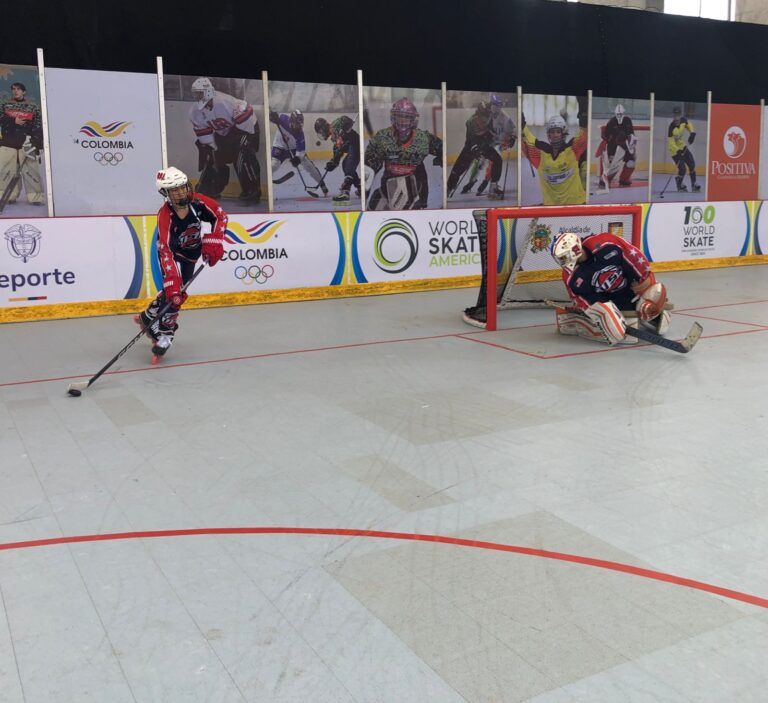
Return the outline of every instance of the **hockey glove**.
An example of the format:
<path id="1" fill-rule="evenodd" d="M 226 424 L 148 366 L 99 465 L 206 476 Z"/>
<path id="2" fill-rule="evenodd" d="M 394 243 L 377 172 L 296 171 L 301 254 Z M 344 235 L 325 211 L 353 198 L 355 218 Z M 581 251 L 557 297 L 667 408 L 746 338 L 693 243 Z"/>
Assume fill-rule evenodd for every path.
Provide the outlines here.
<path id="1" fill-rule="evenodd" d="M 693 144 L 695 137 L 696 133 L 694 132 L 695 133 L 691 133 L 688 138 L 688 144 Z"/>
<path id="2" fill-rule="evenodd" d="M 181 290 L 182 286 L 182 282 L 181 278 L 178 274 L 174 274 L 166 278 L 163 285 L 163 290 L 166 301 L 170 302 L 171 306 L 175 308 L 180 308 L 184 301 L 183 295 Z"/>
<path id="3" fill-rule="evenodd" d="M 40 152 L 38 148 L 32 144 L 31 137 L 28 135 L 22 146 L 22 150 L 26 158 L 33 160 L 39 160 Z"/>
<path id="4" fill-rule="evenodd" d="M 438 155 L 434 156 L 432 163 L 434 165 L 440 167 L 442 166 L 442 155 Z"/>
<path id="5" fill-rule="evenodd" d="M 470 152 L 471 156 L 474 158 L 479 158 L 481 155 L 481 149 L 480 145 L 476 144 L 471 147 Z"/>
<path id="6" fill-rule="evenodd" d="M 223 239 L 221 235 L 213 232 L 204 235 L 202 241 L 202 255 L 203 259 L 209 266 L 213 266 L 221 260 L 224 254 Z"/>
<path id="7" fill-rule="evenodd" d="M 290 160 L 291 164 L 296 168 L 298 168 L 301 163 L 301 159 L 300 158 L 296 156 L 292 156 Z"/>
<path id="8" fill-rule="evenodd" d="M 279 125 L 279 115 L 278 113 L 274 111 L 270 111 L 269 116 L 269 121 L 271 122 Z"/>
<path id="9" fill-rule="evenodd" d="M 333 171 L 337 166 L 338 165 L 335 161 L 331 160 L 326 163 L 326 170 L 329 172 Z"/>

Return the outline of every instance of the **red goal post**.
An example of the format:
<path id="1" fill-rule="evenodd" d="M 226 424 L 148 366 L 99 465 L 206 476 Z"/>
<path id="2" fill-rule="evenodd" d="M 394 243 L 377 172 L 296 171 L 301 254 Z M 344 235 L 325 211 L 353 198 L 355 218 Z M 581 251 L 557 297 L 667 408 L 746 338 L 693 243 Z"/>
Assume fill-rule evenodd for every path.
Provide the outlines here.
<path id="1" fill-rule="evenodd" d="M 529 220 L 534 226 L 529 225 L 529 230 L 535 229 L 535 223 L 546 221 L 542 226 L 545 232 L 557 228 L 554 233 L 565 231 L 577 231 L 580 235 L 594 234 L 604 231 L 614 231 L 613 225 L 621 225 L 619 234 L 641 249 L 642 207 L 638 205 L 605 205 L 601 206 L 584 206 L 516 208 L 492 208 L 487 210 L 487 233 L 486 260 L 483 267 L 486 275 L 485 286 L 486 329 L 492 331 L 497 329 L 498 282 L 499 242 L 499 224 L 504 221 Z M 510 233 L 510 243 L 515 261 L 514 276 L 527 272 L 523 260 L 531 244 L 530 235 L 517 252 L 514 236 Z M 551 273 L 545 269 L 540 277 L 549 280 L 561 279 L 560 269 L 550 255 Z M 547 242 L 545 254 L 549 255 Z M 541 307 L 534 304 L 528 307 Z"/>

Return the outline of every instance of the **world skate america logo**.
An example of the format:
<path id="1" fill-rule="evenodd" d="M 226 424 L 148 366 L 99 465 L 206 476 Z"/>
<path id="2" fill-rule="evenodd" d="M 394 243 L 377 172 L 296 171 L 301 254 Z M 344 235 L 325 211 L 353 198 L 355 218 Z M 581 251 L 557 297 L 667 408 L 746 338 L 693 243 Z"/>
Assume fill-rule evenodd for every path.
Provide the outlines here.
<path id="1" fill-rule="evenodd" d="M 723 138 L 723 146 L 725 154 L 730 158 L 736 159 L 742 156 L 746 150 L 747 142 L 746 134 L 742 128 L 738 126 L 730 126 L 725 132 Z"/>
<path id="2" fill-rule="evenodd" d="M 92 149 L 93 160 L 102 165 L 116 166 L 124 160 L 124 151 L 134 148 L 133 142 L 126 138 L 123 133 L 132 122 L 126 121 L 115 121 L 103 125 L 94 121 L 88 121 L 80 127 L 79 134 L 84 136 L 74 139 L 74 143 L 85 149 Z"/>
<path id="3" fill-rule="evenodd" d="M 396 218 L 385 221 L 379 228 L 374 239 L 374 262 L 378 268 L 387 273 L 393 274 L 400 273 L 408 269 L 414 262 L 418 254 L 418 237 L 412 226 L 406 221 Z"/>
<path id="4" fill-rule="evenodd" d="M 28 260 L 38 255 L 40 248 L 40 243 L 41 234 L 40 230 L 30 224 L 16 224 L 9 228 L 4 234 L 9 252 L 14 258 L 21 259 L 23 263 L 27 263 Z"/>

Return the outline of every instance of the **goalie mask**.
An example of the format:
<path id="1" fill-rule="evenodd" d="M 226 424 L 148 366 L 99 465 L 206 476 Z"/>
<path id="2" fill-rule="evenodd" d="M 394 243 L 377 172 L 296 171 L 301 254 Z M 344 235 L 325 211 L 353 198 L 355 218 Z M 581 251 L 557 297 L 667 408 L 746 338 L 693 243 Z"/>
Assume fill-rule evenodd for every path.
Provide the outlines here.
<path id="1" fill-rule="evenodd" d="M 194 193 L 187 176 L 180 170 L 174 167 L 169 167 L 158 172 L 156 176 L 156 185 L 159 193 L 173 206 L 184 206 L 189 205 L 193 197 Z"/>
<path id="2" fill-rule="evenodd" d="M 625 116 L 625 110 L 622 104 L 617 104 L 615 111 L 615 116 L 618 124 L 622 124 Z"/>
<path id="3" fill-rule="evenodd" d="M 566 123 L 562 116 L 558 115 L 549 118 L 546 127 L 547 138 L 551 145 L 556 148 L 562 148 L 568 135 L 568 131 Z"/>
<path id="4" fill-rule="evenodd" d="M 391 123 L 402 143 L 410 137 L 412 130 L 416 128 L 418 124 L 419 116 L 415 106 L 412 101 L 406 98 L 402 98 L 393 104 L 390 113 Z"/>
<path id="5" fill-rule="evenodd" d="M 327 120 L 321 117 L 316 119 L 314 125 L 314 129 L 318 137 L 326 141 L 331 135 L 331 130 L 330 125 Z"/>
<path id="6" fill-rule="evenodd" d="M 575 266 L 584 251 L 581 238 L 577 234 L 570 232 L 565 232 L 557 235 L 554 239 L 551 245 L 550 250 L 552 256 L 562 268 L 572 270 Z"/>
<path id="7" fill-rule="evenodd" d="M 215 90 L 210 80 L 205 77 L 200 77 L 194 81 L 191 88 L 193 98 L 196 100 L 198 109 L 202 109 L 215 97 Z"/>

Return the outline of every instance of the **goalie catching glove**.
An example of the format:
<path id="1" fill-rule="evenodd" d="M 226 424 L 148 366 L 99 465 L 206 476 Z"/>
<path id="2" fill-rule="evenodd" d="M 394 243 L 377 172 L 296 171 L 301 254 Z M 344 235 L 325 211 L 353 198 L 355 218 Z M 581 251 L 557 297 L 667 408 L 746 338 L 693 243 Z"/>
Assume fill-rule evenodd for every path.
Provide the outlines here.
<path id="1" fill-rule="evenodd" d="M 659 316 L 664 310 L 665 304 L 667 300 L 667 294 L 665 286 L 661 283 L 657 282 L 652 271 L 645 279 L 631 285 L 632 290 L 637 296 L 634 300 L 638 316 L 642 320 L 649 321 Z"/>

